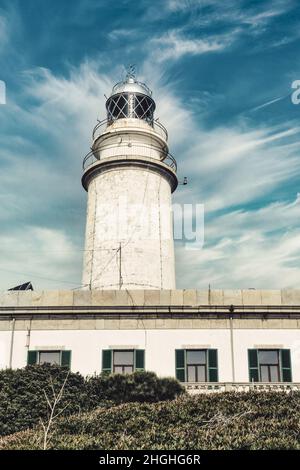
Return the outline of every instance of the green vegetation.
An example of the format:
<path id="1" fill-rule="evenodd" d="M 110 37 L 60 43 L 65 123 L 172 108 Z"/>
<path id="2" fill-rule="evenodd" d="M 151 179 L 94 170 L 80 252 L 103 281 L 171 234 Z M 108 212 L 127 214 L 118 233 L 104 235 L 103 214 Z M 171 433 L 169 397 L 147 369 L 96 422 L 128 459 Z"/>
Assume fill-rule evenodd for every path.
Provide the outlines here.
<path id="1" fill-rule="evenodd" d="M 64 380 L 68 376 L 61 400 L 56 409 L 65 416 L 90 410 L 100 407 L 106 407 L 116 404 L 127 402 L 155 402 L 163 400 L 173 399 L 184 391 L 182 387 L 176 380 L 171 378 L 161 379 L 151 372 L 136 372 L 130 375 L 106 375 L 95 376 L 86 379 L 78 373 L 70 373 L 67 368 L 45 365 L 39 366 L 28 366 L 23 369 L 0 371 L 0 435 L 6 435 L 26 429 L 48 419 L 49 413 L 46 396 L 51 400 L 54 390 L 57 394 L 62 387 Z"/>
<path id="2" fill-rule="evenodd" d="M 0 449 L 144 449 L 300 449 L 300 393 L 269 392 L 229 393 L 189 396 L 183 392 L 181 385 L 173 379 L 158 379 L 155 374 L 142 372 L 126 375 L 97 376 L 85 379 L 79 374 L 69 373 L 65 368 L 46 366 L 33 366 L 14 371 L 8 370 L 0 372 L 0 431 L 3 436 L 0 440 Z M 49 420 L 49 408 L 46 397 L 50 400 L 54 390 L 56 395 L 61 390 L 67 375 L 68 377 L 60 400 L 54 412 L 60 415 L 52 421 L 45 434 L 45 426 Z"/>
<path id="3" fill-rule="evenodd" d="M 249 393 L 231 393 L 191 396 L 182 396 L 170 401 L 155 403 L 126 403 L 108 408 L 101 408 L 85 413 L 62 418 L 54 425 L 48 448 L 57 449 L 204 449 L 300 449 L 300 393 L 267 393 L 251 392 Z M 3 438 L 0 444 L 0 449 L 37 449 L 41 447 L 44 432 L 39 428 L 34 429 Z"/>

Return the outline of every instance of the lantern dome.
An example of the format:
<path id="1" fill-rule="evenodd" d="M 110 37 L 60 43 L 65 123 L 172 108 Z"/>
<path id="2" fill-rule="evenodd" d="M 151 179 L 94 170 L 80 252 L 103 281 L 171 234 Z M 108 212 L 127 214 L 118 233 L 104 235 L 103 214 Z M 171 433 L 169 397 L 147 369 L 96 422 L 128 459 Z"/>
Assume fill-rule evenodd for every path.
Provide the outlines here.
<path id="1" fill-rule="evenodd" d="M 150 123 L 153 122 L 155 107 L 155 103 L 153 99 L 151 90 L 143 83 L 136 80 L 135 75 L 132 71 L 128 72 L 125 80 L 118 83 L 113 87 L 112 92 L 106 103 L 107 114 L 107 118 L 109 122 L 119 119 L 130 118 L 143 119 Z"/>
<path id="2" fill-rule="evenodd" d="M 152 91 L 143 83 L 136 80 L 135 78 L 131 77 L 127 77 L 126 80 L 120 82 L 115 85 L 112 90 L 111 96 L 115 94 L 124 93 L 137 93 L 144 94 L 150 97 L 151 97 L 152 93 Z"/>

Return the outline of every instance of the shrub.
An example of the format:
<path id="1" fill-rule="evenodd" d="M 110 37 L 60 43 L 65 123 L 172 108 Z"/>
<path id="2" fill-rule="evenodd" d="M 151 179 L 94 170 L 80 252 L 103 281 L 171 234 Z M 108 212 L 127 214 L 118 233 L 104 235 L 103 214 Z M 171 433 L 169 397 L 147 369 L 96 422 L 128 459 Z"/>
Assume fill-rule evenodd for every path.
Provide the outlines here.
<path id="1" fill-rule="evenodd" d="M 300 417 L 300 393 L 266 392 L 232 393 L 190 396 L 181 396 L 174 400 L 155 403 L 125 403 L 105 409 L 98 409 L 82 414 L 64 417 L 55 423 L 48 448 L 57 449 L 103 449 L 107 450 L 162 449 L 166 450 L 187 449 L 191 450 L 210 449 L 300 449 L 299 421 Z M 2 438 L 0 449 L 37 449 L 41 447 L 42 431 L 38 428 Z"/>
<path id="2" fill-rule="evenodd" d="M 9 434 L 32 426 L 38 422 L 40 418 L 45 419 L 48 414 L 48 408 L 45 396 L 45 391 L 50 398 L 52 396 L 51 383 L 56 391 L 59 391 L 68 373 L 66 368 L 51 366 L 46 364 L 41 366 L 27 366 L 26 368 L 13 370 L 9 369 L 0 371 L 0 435 Z M 80 374 L 70 373 L 69 374 L 63 397 L 58 409 L 60 409 L 68 404 L 65 414 L 70 414 L 87 409 L 86 404 L 87 399 L 84 379 Z"/>
<path id="3" fill-rule="evenodd" d="M 92 407 L 96 407 L 100 398 L 103 400 L 109 400 L 117 404 L 127 402 L 154 402 L 172 399 L 181 394 L 184 393 L 184 389 L 177 380 L 170 378 L 158 378 L 155 373 L 149 372 L 134 372 L 133 374 L 125 375 L 118 374 L 108 375 L 103 375 L 90 378 L 87 383 L 88 394 L 92 403 Z"/>
<path id="4" fill-rule="evenodd" d="M 52 395 L 51 384 L 58 393 L 67 375 L 69 373 L 61 402 L 56 411 L 64 409 L 64 416 L 100 407 L 108 407 L 114 404 L 133 401 L 142 402 L 152 402 L 174 398 L 184 391 L 181 385 L 174 379 L 159 379 L 154 373 L 146 372 L 138 372 L 128 375 L 121 375 L 117 374 L 109 376 L 101 375 L 86 379 L 78 373 L 71 373 L 66 368 L 46 364 L 29 366 L 23 369 L 10 370 L 10 369 L 0 371 L 0 435 L 7 435 L 31 427 L 39 422 L 40 418 L 44 420 L 48 417 L 49 410 L 46 401 L 45 392 L 50 399 Z"/>

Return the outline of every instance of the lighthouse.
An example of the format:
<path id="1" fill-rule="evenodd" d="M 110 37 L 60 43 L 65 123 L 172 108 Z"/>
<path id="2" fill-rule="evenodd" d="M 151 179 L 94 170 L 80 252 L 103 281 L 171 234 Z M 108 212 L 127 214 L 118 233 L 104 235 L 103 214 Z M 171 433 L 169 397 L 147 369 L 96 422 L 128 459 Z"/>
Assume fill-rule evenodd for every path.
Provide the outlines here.
<path id="1" fill-rule="evenodd" d="M 175 289 L 175 267 L 172 206 L 171 196 L 178 184 L 176 173 L 177 169 L 176 161 L 169 151 L 167 130 L 154 116 L 156 105 L 151 91 L 147 86 L 136 79 L 134 70 L 130 68 L 124 80 L 116 84 L 106 102 L 107 117 L 96 125 L 93 132 L 91 151 L 84 157 L 82 184 L 87 193 L 87 211 L 82 285 L 84 289 L 159 289 Z"/>

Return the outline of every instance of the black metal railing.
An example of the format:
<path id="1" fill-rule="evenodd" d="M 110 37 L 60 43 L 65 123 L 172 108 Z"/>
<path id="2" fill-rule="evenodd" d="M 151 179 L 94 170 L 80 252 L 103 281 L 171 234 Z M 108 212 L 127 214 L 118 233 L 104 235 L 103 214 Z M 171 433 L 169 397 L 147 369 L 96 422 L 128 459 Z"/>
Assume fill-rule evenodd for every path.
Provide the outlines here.
<path id="1" fill-rule="evenodd" d="M 132 147 L 128 147 L 125 143 L 124 145 L 120 145 L 114 148 L 110 146 L 101 146 L 101 150 L 97 147 L 93 149 L 84 157 L 83 162 L 83 169 L 84 171 L 90 166 L 96 162 L 101 160 L 101 152 L 108 150 L 113 150 L 112 155 L 108 155 L 108 156 L 104 158 L 125 157 L 129 155 L 130 157 L 134 158 L 134 156 L 141 157 L 148 157 L 156 159 L 150 155 L 147 155 L 147 152 L 132 154 Z M 155 146 L 151 145 L 142 145 L 134 143 L 133 146 L 134 148 L 143 149 L 145 152 L 145 149 L 151 153 L 151 151 L 158 152 L 160 160 L 161 161 L 169 166 L 173 171 L 177 172 L 177 163 L 175 159 L 171 153 L 166 149 L 165 150 Z"/>
<path id="2" fill-rule="evenodd" d="M 114 122 L 113 120 L 108 120 L 107 118 L 102 120 L 98 120 L 98 121 L 95 127 L 94 127 L 92 135 L 93 141 L 97 138 L 101 136 L 105 131 L 106 127 Z M 153 120 L 153 121 L 147 123 L 163 138 L 163 139 L 167 141 L 168 139 L 168 133 L 165 127 L 157 120 Z M 139 121 L 139 119 L 136 120 Z M 141 121 L 144 122 L 146 121 Z"/>

